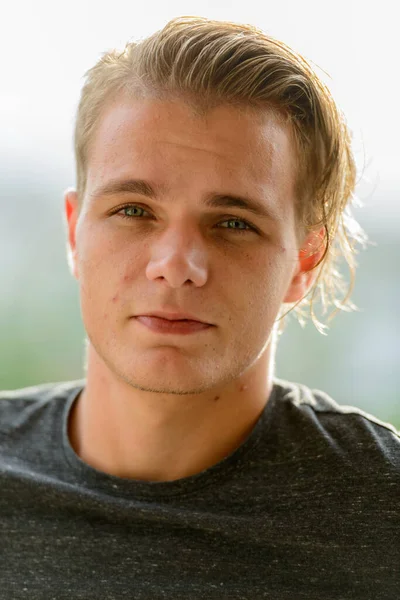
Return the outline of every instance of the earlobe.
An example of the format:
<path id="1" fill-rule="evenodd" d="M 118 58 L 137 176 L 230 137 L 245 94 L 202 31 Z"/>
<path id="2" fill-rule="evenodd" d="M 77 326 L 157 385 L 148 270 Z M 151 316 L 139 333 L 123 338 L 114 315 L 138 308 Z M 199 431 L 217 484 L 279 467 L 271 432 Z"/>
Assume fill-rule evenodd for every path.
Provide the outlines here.
<path id="1" fill-rule="evenodd" d="M 73 276 L 78 280 L 79 278 L 76 248 L 76 229 L 79 213 L 78 199 L 76 191 L 68 189 L 64 194 L 65 214 L 68 241 L 67 242 L 67 259 L 70 270 Z"/>
<path id="2" fill-rule="evenodd" d="M 316 267 L 324 256 L 326 245 L 325 227 L 308 234 L 301 247 L 298 254 L 297 267 L 290 284 L 283 302 L 286 303 L 294 303 L 298 302 L 305 297 L 313 284 L 317 276 L 319 271 Z"/>

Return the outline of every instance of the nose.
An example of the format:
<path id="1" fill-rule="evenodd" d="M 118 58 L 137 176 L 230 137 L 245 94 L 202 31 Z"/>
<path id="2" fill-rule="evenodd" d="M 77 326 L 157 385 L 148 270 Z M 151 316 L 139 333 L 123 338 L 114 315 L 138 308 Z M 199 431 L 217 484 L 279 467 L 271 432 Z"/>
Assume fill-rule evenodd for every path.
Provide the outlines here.
<path id="1" fill-rule="evenodd" d="M 198 287 L 203 286 L 207 280 L 207 252 L 199 233 L 181 223 L 181 224 L 171 227 L 156 239 L 153 238 L 151 245 L 151 256 L 146 269 L 146 275 L 149 280 L 164 279 L 172 288 L 178 288 L 189 282 Z"/>

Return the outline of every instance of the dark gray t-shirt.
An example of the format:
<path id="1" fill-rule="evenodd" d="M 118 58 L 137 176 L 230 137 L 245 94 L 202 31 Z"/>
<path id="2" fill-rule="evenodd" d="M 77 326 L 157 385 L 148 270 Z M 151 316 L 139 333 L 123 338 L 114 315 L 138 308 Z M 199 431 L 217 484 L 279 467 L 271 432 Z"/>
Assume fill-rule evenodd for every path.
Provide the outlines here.
<path id="1" fill-rule="evenodd" d="M 303 386 L 275 379 L 273 391 L 261 417 L 244 443 L 219 463 L 196 475 L 172 482 L 146 482 L 110 476 L 87 465 L 75 454 L 67 436 L 67 419 L 73 403 L 86 380 L 42 385 L 0 393 L 0 599 L 5 600 L 107 600 L 123 598 L 143 600 L 267 599 L 274 600 L 400 600 L 400 437 L 395 428 L 356 408 L 337 404 L 325 394 Z"/>

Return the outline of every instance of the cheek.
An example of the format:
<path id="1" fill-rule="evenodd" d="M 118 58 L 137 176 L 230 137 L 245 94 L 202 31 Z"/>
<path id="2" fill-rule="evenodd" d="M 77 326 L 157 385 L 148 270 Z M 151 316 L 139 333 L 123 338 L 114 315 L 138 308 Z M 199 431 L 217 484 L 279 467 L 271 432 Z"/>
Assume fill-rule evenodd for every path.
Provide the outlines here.
<path id="1" fill-rule="evenodd" d="M 243 275 L 240 285 L 249 312 L 265 319 L 274 318 L 283 300 L 285 293 L 290 271 L 286 248 L 280 247 L 275 251 L 268 254 L 268 256 L 262 255 L 252 261 L 251 266 Z"/>
<path id="2" fill-rule="evenodd" d="M 107 318 L 110 310 L 112 306 L 117 306 L 119 299 L 119 280 L 121 279 L 120 272 L 121 267 L 115 259 L 115 255 L 105 245 L 87 241 L 85 239 L 85 243 L 81 245 L 78 256 L 78 260 L 80 277 L 79 277 L 81 301 L 82 308 L 85 312 L 88 319 L 95 315 L 97 319 L 100 313 L 103 318 Z"/>
<path id="3" fill-rule="evenodd" d="M 123 318 L 132 309 L 138 293 L 135 289 L 140 275 L 139 271 L 144 272 L 144 267 L 132 258 L 132 253 L 124 252 L 105 252 L 103 247 L 92 246 L 86 248 L 86 252 L 82 257 L 80 264 L 80 298 L 83 316 L 86 323 L 104 329 L 103 325 L 106 320 L 109 326 Z M 147 304 L 147 299 L 141 304 Z"/>
<path id="4" fill-rule="evenodd" d="M 143 253 L 143 244 L 136 244 L 132 243 L 132 237 L 112 234 L 104 223 L 88 222 L 82 230 L 79 243 L 77 239 L 78 259 L 81 271 L 85 279 L 94 283 L 98 283 L 102 287 L 108 288 L 121 280 L 122 273 L 133 272 L 138 264 Z"/>

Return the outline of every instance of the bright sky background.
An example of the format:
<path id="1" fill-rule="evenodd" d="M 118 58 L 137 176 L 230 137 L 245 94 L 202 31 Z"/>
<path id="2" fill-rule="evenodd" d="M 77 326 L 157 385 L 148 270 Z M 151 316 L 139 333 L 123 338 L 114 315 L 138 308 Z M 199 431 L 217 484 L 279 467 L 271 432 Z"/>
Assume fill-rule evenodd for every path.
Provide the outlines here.
<path id="1" fill-rule="evenodd" d="M 73 122 L 84 72 L 94 64 L 102 52 L 114 47 L 122 47 L 127 40 L 145 36 L 162 27 L 173 16 L 197 15 L 254 24 L 273 36 L 281 39 L 326 71 L 332 79 L 324 77 L 345 113 L 354 136 L 354 148 L 358 165 L 365 165 L 364 181 L 360 187 L 360 196 L 367 199 L 378 190 L 383 193 L 385 210 L 400 217 L 400 153 L 399 148 L 400 126 L 400 52 L 398 27 L 400 6 L 396 0 L 367 1 L 369 0 L 325 1 L 320 0 L 240 1 L 171 0 L 146 2 L 115 0 L 111 2 L 76 0 L 65 2 L 40 0 L 20 2 L 15 0 L 3 6 L 0 30 L 1 72 L 0 95 L 0 153 L 3 175 L 17 177 L 38 170 L 50 178 L 61 172 L 74 182 L 72 143 Z"/>

